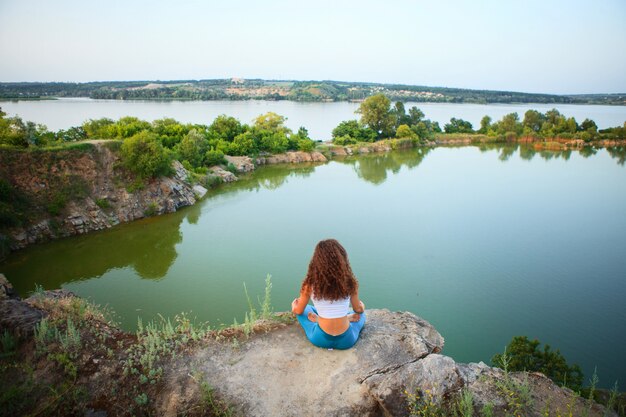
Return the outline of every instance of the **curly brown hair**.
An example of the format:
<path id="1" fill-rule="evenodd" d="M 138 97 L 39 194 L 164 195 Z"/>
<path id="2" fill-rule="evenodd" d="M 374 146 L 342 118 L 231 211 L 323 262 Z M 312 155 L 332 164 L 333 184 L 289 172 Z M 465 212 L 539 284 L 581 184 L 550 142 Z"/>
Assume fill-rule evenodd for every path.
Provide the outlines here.
<path id="1" fill-rule="evenodd" d="M 323 299 L 331 301 L 342 299 L 352 295 L 358 290 L 358 282 L 355 277 L 350 266 L 346 250 L 336 239 L 328 239 L 321 241 L 317 244 L 308 268 L 308 272 L 302 283 L 301 291 L 307 290 L 314 294 L 317 299 Z"/>

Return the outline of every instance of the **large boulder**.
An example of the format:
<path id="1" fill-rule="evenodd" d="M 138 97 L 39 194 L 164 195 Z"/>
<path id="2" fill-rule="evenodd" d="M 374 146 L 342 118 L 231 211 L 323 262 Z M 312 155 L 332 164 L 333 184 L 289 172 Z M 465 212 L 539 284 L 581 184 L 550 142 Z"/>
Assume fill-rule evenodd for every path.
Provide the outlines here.
<path id="1" fill-rule="evenodd" d="M 226 155 L 225 158 L 228 163 L 233 165 L 237 171 L 237 172 L 241 173 L 252 172 L 255 168 L 254 164 L 251 158 L 246 156 L 232 156 Z"/>
<path id="2" fill-rule="evenodd" d="M 181 401 L 192 396 L 194 384 L 189 375 L 201 374 L 228 403 L 235 405 L 242 415 L 253 416 L 301 416 L 305 415 L 336 416 L 354 415 L 365 416 L 381 415 L 379 400 L 370 392 L 369 380 L 405 367 L 443 348 L 444 339 L 428 322 L 409 313 L 393 313 L 387 310 L 368 310 L 366 325 L 357 344 L 350 350 L 328 350 L 315 347 L 308 341 L 299 325 L 295 324 L 283 327 L 265 334 L 255 336 L 243 344 L 216 342 L 201 350 L 181 366 L 190 371 L 172 370 L 168 384 L 167 399 Z M 170 404 L 166 408 L 177 409 L 176 405 Z"/>

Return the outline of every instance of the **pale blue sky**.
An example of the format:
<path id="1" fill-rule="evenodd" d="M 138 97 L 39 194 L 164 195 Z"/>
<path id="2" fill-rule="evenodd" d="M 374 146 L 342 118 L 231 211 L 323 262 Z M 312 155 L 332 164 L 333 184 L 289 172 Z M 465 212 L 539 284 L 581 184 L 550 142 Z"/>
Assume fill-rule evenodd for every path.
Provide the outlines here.
<path id="1" fill-rule="evenodd" d="M 524 0 L 444 1 L 440 0 L 334 1 L 158 1 L 0 0 L 0 81 L 61 81 L 191 79 L 239 77 L 248 78 L 315 80 L 328 79 L 554 93 L 626 92 L 626 0 Z"/>

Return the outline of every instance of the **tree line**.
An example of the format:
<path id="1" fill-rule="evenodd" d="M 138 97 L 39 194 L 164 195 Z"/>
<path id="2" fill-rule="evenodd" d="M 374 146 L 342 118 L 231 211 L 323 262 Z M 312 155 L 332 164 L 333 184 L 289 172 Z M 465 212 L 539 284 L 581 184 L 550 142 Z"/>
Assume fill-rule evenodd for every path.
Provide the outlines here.
<path id="1" fill-rule="evenodd" d="M 224 155 L 257 155 L 263 153 L 276 154 L 291 150 L 312 151 L 315 145 L 305 128 L 301 126 L 296 133 L 284 125 L 286 118 L 272 112 L 258 116 L 250 125 L 241 123 L 238 119 L 224 115 L 217 116 L 210 125 L 198 124 L 183 124 L 171 118 L 160 119 L 150 122 L 133 117 L 123 117 L 115 121 L 109 118 L 91 119 L 78 126 L 53 132 L 48 130 L 44 125 L 24 121 L 19 117 L 8 117 L 0 108 L 0 145 L 21 148 L 37 148 L 94 139 L 113 139 L 122 140 L 121 152 L 126 165 L 143 177 L 163 175 L 169 172 L 172 158 L 179 160 L 189 169 L 203 171 L 208 167 L 225 162 Z"/>
<path id="2" fill-rule="evenodd" d="M 329 81 L 305 81 L 245 79 L 215 79 L 211 80 L 147 81 L 122 81 L 75 83 L 44 83 L 38 82 L 0 83 L 0 99 L 35 99 L 57 97 L 90 97 L 96 99 L 112 99 L 129 100 L 136 99 L 159 100 L 242 100 L 251 99 L 308 101 L 359 101 L 376 94 L 381 93 L 397 101 L 461 103 L 536 103 L 609 104 L 622 105 L 626 104 L 626 94 L 565 95 L 543 94 L 502 91 L 464 89 L 457 88 L 359 82 Z"/>
<path id="3" fill-rule="evenodd" d="M 415 140 L 433 140 L 437 134 L 445 133 L 456 134 L 481 134 L 497 139 L 512 141 L 522 137 L 537 139 L 579 139 L 589 142 L 602 139 L 621 140 L 626 139 L 626 125 L 605 129 L 599 129 L 596 123 L 588 118 L 579 124 L 572 116 L 568 118 L 555 109 L 542 113 L 533 109 L 526 111 L 522 120 L 516 112 L 505 115 L 495 123 L 490 116 L 483 116 L 479 128 L 475 130 L 471 122 L 458 118 L 453 118 L 441 128 L 439 123 L 424 118 L 424 113 L 414 105 L 407 112 L 403 103 L 399 101 L 392 106 L 390 99 L 382 93 L 364 99 L 357 111 L 361 116 L 359 120 L 342 121 L 332 132 L 333 142 L 339 145 L 346 145 L 361 142 L 371 142 L 385 138 L 409 138 Z"/>

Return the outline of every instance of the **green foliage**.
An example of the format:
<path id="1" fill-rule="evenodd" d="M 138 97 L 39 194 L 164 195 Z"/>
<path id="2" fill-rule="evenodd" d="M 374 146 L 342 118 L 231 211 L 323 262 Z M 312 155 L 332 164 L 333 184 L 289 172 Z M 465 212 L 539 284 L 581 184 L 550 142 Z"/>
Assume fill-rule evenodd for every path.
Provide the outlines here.
<path id="1" fill-rule="evenodd" d="M 96 198 L 95 200 L 95 204 L 102 209 L 109 209 L 111 206 L 109 200 L 105 198 Z"/>
<path id="2" fill-rule="evenodd" d="M 261 311 L 260 316 L 257 311 L 249 295 L 246 285 L 244 281 L 244 291 L 248 305 L 249 311 L 244 314 L 244 323 L 240 326 L 239 326 L 235 320 L 234 326 L 237 327 L 241 327 L 245 335 L 248 336 L 252 333 L 255 324 L 258 319 L 268 320 L 272 317 L 271 294 L 272 285 L 271 280 L 271 275 L 268 273 L 265 280 L 264 301 L 258 300 Z"/>
<path id="3" fill-rule="evenodd" d="M 171 166 L 171 155 L 159 142 L 154 134 L 144 131 L 128 139 L 123 142 L 120 153 L 124 165 L 130 170 L 134 172 L 142 178 L 170 175 L 172 171 Z"/>
<path id="4" fill-rule="evenodd" d="M 144 212 L 144 215 L 147 217 L 151 217 L 157 214 L 158 214 L 159 208 L 158 204 L 155 202 L 150 202 Z"/>
<path id="5" fill-rule="evenodd" d="M 26 215 L 25 213 L 28 209 L 28 202 L 13 186 L 9 181 L 2 178 L 0 178 L 0 229 L 16 226 L 20 226 L 26 219 Z"/>
<path id="6" fill-rule="evenodd" d="M 480 127 L 477 133 L 482 134 L 487 134 L 491 128 L 491 125 L 492 119 L 490 116 L 486 115 L 481 119 L 480 123 Z"/>
<path id="7" fill-rule="evenodd" d="M 136 117 L 127 116 L 121 118 L 112 125 L 110 127 L 110 131 L 115 137 L 124 139 L 125 138 L 130 138 L 142 132 L 151 130 L 151 125 L 146 121 L 141 120 Z"/>
<path id="8" fill-rule="evenodd" d="M 504 362 L 506 356 L 499 354 L 494 355 L 492 359 L 493 365 L 502 368 L 506 367 L 509 371 L 536 371 L 544 374 L 555 382 L 569 387 L 575 390 L 580 389 L 583 379 L 582 371 L 578 365 L 569 365 L 559 350 L 552 351 L 549 345 L 544 345 L 543 349 L 539 348 L 540 342 L 536 339 L 531 341 L 525 336 L 515 336 L 505 350 L 508 355 L 508 363 Z"/>
<path id="9" fill-rule="evenodd" d="M 201 393 L 201 403 L 200 405 L 202 414 L 218 417 L 230 417 L 234 415 L 233 409 L 226 403 L 218 399 L 217 399 L 214 388 L 205 380 L 202 374 L 198 373 L 190 376 L 199 384 Z"/>
<path id="10" fill-rule="evenodd" d="M 303 152 L 311 152 L 314 150 L 315 146 L 314 142 L 312 140 L 308 139 L 300 139 L 298 142 L 298 150 L 299 150 Z"/>
<path id="11" fill-rule="evenodd" d="M 510 376 L 510 371 L 512 370 L 511 365 L 513 361 L 512 357 L 507 352 L 506 347 L 504 353 L 499 356 L 499 362 L 504 372 L 504 379 L 495 381 L 496 387 L 500 394 L 507 402 L 507 410 L 514 416 L 523 416 L 528 409 L 532 406 L 532 399 L 526 373 L 526 379 L 520 383 Z"/>
<path id="12" fill-rule="evenodd" d="M 12 356 L 15 354 L 17 347 L 17 340 L 13 334 L 6 329 L 2 333 L 0 337 L 0 348 L 1 346 L 0 355 L 0 359 L 6 357 Z"/>
<path id="13" fill-rule="evenodd" d="M 238 156 L 249 155 L 257 151 L 257 144 L 253 135 L 251 131 L 248 131 L 243 133 L 236 136 L 233 141 L 231 145 L 224 148 L 229 151 L 228 153 L 232 155 Z"/>
<path id="14" fill-rule="evenodd" d="M 474 401 L 472 392 L 468 389 L 464 388 L 461 392 L 460 398 L 457 405 L 458 411 L 460 417 L 473 417 L 474 407 L 473 403 Z"/>
<path id="15" fill-rule="evenodd" d="M 472 123 L 461 119 L 453 118 L 450 119 L 450 122 L 444 125 L 444 129 L 445 133 L 473 133 Z"/>
<path id="16" fill-rule="evenodd" d="M 403 124 L 399 126 L 398 127 L 396 131 L 396 138 L 417 138 L 417 135 L 412 131 L 408 125 L 404 124 Z"/>
<path id="17" fill-rule="evenodd" d="M 390 106 L 391 102 L 384 94 L 377 94 L 367 98 L 362 102 L 357 111 L 357 113 L 361 114 L 361 122 L 376 132 L 379 138 L 384 135 L 391 136 L 395 121 L 395 117 L 391 112 Z"/>
<path id="18" fill-rule="evenodd" d="M 359 142 L 373 142 L 377 138 L 376 132 L 369 128 L 362 125 L 356 120 L 350 120 L 348 121 L 342 121 L 332 132 L 333 142 L 339 145 L 341 145 Z M 338 138 L 344 138 L 342 143 L 337 143 Z"/>
<path id="19" fill-rule="evenodd" d="M 230 142 L 231 142 L 239 135 L 245 132 L 247 130 L 236 118 L 225 115 L 219 115 L 208 128 L 210 136 Z"/>
<path id="20" fill-rule="evenodd" d="M 160 142 L 167 148 L 171 149 L 181 142 L 184 136 L 190 133 L 191 130 L 195 130 L 189 125 L 184 125 L 171 118 L 166 118 L 162 119 L 158 119 L 152 122 L 151 131 L 156 134 Z"/>
<path id="21" fill-rule="evenodd" d="M 291 131 L 284 126 L 285 118 L 284 116 L 281 116 L 273 112 L 269 112 L 264 114 L 257 117 L 254 122 L 253 126 L 255 130 L 260 131 L 264 130 L 273 133 L 288 133 Z"/>
<path id="22" fill-rule="evenodd" d="M 343 136 L 340 136 L 333 139 L 333 143 L 340 146 L 355 144 L 357 143 L 357 140 L 347 135 Z"/>
<path id="23" fill-rule="evenodd" d="M 198 167 L 202 165 L 205 158 L 205 154 L 208 144 L 204 136 L 194 129 L 185 135 L 177 146 L 176 149 L 178 155 L 178 159 L 189 162 L 192 167 Z"/>
<path id="24" fill-rule="evenodd" d="M 88 195 L 89 187 L 85 179 L 77 175 L 73 175 L 64 178 L 64 183 L 58 185 L 57 189 L 49 198 L 46 208 L 49 213 L 54 216 L 59 215 L 60 213 L 70 201 L 76 201 L 86 197 Z"/>
<path id="25" fill-rule="evenodd" d="M 114 121 L 108 118 L 102 118 L 98 119 L 90 119 L 82 124 L 82 128 L 85 132 L 88 139 L 110 139 L 116 136 L 115 130 L 112 126 L 114 125 Z"/>
<path id="26" fill-rule="evenodd" d="M 228 161 L 226 161 L 224 153 L 222 151 L 214 149 L 211 149 L 206 152 L 204 160 L 206 160 L 204 162 L 206 166 L 211 166 L 224 164 Z"/>

